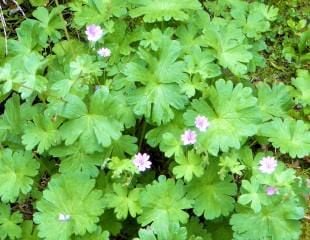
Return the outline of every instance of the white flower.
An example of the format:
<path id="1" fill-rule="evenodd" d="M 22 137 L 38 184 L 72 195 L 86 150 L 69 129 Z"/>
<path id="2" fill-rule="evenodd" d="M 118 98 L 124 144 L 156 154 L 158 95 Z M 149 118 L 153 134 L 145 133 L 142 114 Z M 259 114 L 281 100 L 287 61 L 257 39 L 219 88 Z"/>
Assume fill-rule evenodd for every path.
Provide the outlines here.
<path id="1" fill-rule="evenodd" d="M 104 57 L 109 57 L 111 54 L 111 50 L 108 48 L 102 48 L 97 51 L 97 52 L 99 56 Z"/>
<path id="2" fill-rule="evenodd" d="M 71 216 L 69 214 L 59 213 L 58 218 L 59 221 L 66 222 L 70 220 L 71 218 Z"/>

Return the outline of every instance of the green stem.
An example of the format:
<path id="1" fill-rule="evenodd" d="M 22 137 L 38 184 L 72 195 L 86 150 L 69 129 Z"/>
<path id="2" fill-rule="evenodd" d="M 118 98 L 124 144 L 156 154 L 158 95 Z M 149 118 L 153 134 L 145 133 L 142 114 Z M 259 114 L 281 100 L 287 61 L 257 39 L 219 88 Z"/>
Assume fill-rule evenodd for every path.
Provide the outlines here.
<path id="1" fill-rule="evenodd" d="M 145 120 L 146 119 L 142 119 L 143 122 L 142 127 L 142 128 L 139 140 L 139 152 L 141 149 L 142 145 L 146 130 L 146 126 L 147 124 Z"/>
<path id="2" fill-rule="evenodd" d="M 70 38 L 67 28 L 66 24 L 65 23 L 64 29 L 67 40 L 70 40 Z M 63 13 L 59 13 L 60 18 L 65 22 L 66 22 L 62 14 Z M 58 0 L 55 0 L 56 6 L 59 7 L 60 6 Z"/>

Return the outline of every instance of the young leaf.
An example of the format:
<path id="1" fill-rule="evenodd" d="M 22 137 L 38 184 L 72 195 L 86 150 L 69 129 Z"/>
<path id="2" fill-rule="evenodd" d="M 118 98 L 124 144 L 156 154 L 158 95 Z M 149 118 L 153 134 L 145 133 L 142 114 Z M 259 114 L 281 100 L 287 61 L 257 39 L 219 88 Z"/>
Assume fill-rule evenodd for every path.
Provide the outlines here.
<path id="1" fill-rule="evenodd" d="M 254 211 L 256 213 L 260 212 L 261 208 L 262 208 L 262 204 L 266 204 L 267 202 L 267 198 L 266 193 L 260 193 L 259 191 L 260 185 L 258 181 L 254 178 L 252 178 L 250 183 L 248 180 L 242 180 L 242 188 L 248 192 L 249 193 L 244 193 L 239 197 L 238 202 L 243 205 L 245 205 L 251 202 L 251 207 Z"/>
<path id="2" fill-rule="evenodd" d="M 33 180 L 32 178 L 36 176 L 38 172 L 39 164 L 32 156 L 31 152 L 26 152 L 18 151 L 14 152 L 10 149 L 7 148 L 0 152 L 0 183 L 1 181 L 0 190 L 0 194 L 2 202 L 14 202 L 18 197 L 20 193 L 26 194 L 31 191 Z"/>
<path id="3" fill-rule="evenodd" d="M 48 185 L 48 189 L 43 192 L 43 198 L 37 202 L 37 210 L 39 211 L 34 214 L 34 222 L 38 225 L 39 233 L 39 237 L 51 240 L 63 240 L 70 239 L 71 234 L 79 235 L 83 235 L 87 232 L 92 233 L 96 231 L 97 227 L 96 223 L 99 221 L 99 217 L 103 212 L 104 205 L 103 207 L 102 191 L 94 189 L 95 185 L 95 180 L 88 177 L 86 175 L 77 173 L 73 174 L 65 174 L 54 176 Z"/>
<path id="4" fill-rule="evenodd" d="M 244 165 L 240 164 L 239 160 L 238 162 L 238 157 L 237 153 L 233 152 L 221 156 L 219 162 L 219 167 L 221 167 L 221 168 L 218 173 L 220 177 L 222 180 L 226 178 L 228 173 L 236 174 L 240 176 L 242 175 L 242 171 L 245 167 Z"/>
<path id="5" fill-rule="evenodd" d="M 203 175 L 204 171 L 204 162 L 200 156 L 193 151 L 195 150 L 189 150 L 185 156 L 183 152 L 175 157 L 176 162 L 179 164 L 173 168 L 173 174 L 177 176 L 175 177 L 178 179 L 183 177 L 186 182 L 190 182 L 192 180 L 193 176 L 197 177 L 201 177 Z"/>
<path id="6" fill-rule="evenodd" d="M 136 215 L 142 213 L 139 201 L 140 193 L 140 189 L 136 188 L 130 191 L 125 187 L 120 184 L 116 184 L 113 184 L 113 192 L 111 193 L 107 193 L 104 197 L 108 208 L 114 208 L 114 211 L 116 214 L 117 219 L 126 219 L 129 213 L 132 218 L 136 217 Z"/>
<path id="7" fill-rule="evenodd" d="M 58 128 L 61 123 L 62 122 L 58 120 L 54 121 L 48 117 L 44 115 L 37 115 L 33 117 L 33 123 L 31 122 L 28 123 L 25 128 L 24 134 L 22 137 L 22 142 L 25 146 L 26 150 L 33 150 L 37 145 L 37 152 L 42 153 L 47 150 L 52 146 L 59 144 L 61 140 L 60 134 L 57 128 Z"/>

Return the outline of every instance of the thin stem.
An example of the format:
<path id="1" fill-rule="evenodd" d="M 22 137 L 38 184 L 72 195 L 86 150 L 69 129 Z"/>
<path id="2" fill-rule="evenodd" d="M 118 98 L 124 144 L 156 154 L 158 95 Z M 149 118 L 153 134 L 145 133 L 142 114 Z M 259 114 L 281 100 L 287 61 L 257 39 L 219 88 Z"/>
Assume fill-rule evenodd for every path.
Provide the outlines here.
<path id="1" fill-rule="evenodd" d="M 23 10 L 20 6 L 16 0 L 12 0 L 14 4 L 15 4 L 17 8 L 22 14 L 26 19 L 26 16 Z"/>
<path id="2" fill-rule="evenodd" d="M 142 119 L 143 122 L 142 127 L 142 128 L 139 140 L 139 152 L 141 149 L 142 145 L 145 134 L 146 128 L 146 124 L 147 126 L 145 119 Z"/>
<path id="3" fill-rule="evenodd" d="M 70 38 L 67 28 L 66 24 L 65 23 L 64 29 L 67 40 L 70 40 Z M 65 22 L 66 22 L 62 14 L 63 13 L 59 13 L 60 18 Z M 60 6 L 58 0 L 55 0 L 56 6 L 59 7 Z"/>
<path id="4" fill-rule="evenodd" d="M 8 55 L 8 43 L 7 39 L 6 24 L 5 19 L 3 13 L 2 7 L 0 3 L 0 20 L 2 24 L 3 28 L 3 30 L 5 41 L 5 55 Z"/>

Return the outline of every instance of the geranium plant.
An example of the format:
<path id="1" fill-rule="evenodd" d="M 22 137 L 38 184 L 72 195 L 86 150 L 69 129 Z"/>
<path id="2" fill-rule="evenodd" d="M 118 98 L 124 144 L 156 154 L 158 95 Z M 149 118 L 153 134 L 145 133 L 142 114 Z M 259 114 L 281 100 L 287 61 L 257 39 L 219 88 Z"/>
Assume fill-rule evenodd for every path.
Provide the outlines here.
<path id="1" fill-rule="evenodd" d="M 140 0 L 12 1 L 0 1 L 0 18 L 5 35 L 0 35 L 0 239 L 87 240 L 91 239 L 188 240 L 300 240 L 303 219 L 309 219 L 307 208 L 309 193 L 309 163 L 310 147 L 309 98 L 310 84 L 308 66 L 301 60 L 290 66 L 290 71 L 282 71 L 281 79 L 269 79 L 269 71 L 283 69 L 273 61 L 271 52 L 282 51 L 280 29 L 287 27 L 285 8 L 256 1 L 232 0 L 211 1 L 185 0 Z M 304 53 L 310 44 L 303 38 L 299 53 Z M 304 23 L 298 25 L 288 22 L 295 32 L 302 31 Z M 286 66 L 289 56 L 286 52 L 279 62 Z M 289 59 L 305 59 L 298 56 Z"/>

